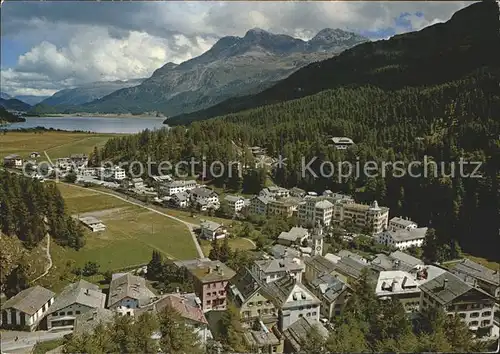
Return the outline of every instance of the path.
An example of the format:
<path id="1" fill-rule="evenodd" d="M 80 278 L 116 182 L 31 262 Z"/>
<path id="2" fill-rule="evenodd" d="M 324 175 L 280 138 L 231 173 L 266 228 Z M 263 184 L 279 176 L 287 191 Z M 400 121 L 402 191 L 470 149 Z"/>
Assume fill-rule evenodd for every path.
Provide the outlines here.
<path id="1" fill-rule="evenodd" d="M 10 331 L 2 332 L 1 339 L 1 349 L 2 353 L 18 352 L 29 353 L 37 342 L 41 342 L 53 340 L 57 339 L 61 339 L 64 335 L 72 333 L 72 331 L 62 331 L 54 332 L 42 331 L 32 332 Z M 16 335 L 18 338 L 17 342 L 15 339 Z"/>
<path id="2" fill-rule="evenodd" d="M 250 242 L 256 249 L 257 247 L 256 243 L 252 240 L 248 238 L 243 237 L 243 239 L 248 240 L 246 241 Z"/>
<path id="3" fill-rule="evenodd" d="M 93 191 L 100 194 L 110 196 L 121 200 L 133 205 L 138 206 L 147 210 L 169 218 L 177 221 L 185 225 L 189 230 L 198 253 L 200 258 L 204 258 L 204 255 L 200 245 L 194 232 L 194 229 L 199 227 L 198 225 L 187 222 L 182 220 L 178 218 L 159 211 L 153 208 L 149 207 L 142 203 L 138 202 L 131 201 L 130 199 L 124 198 L 113 193 L 104 192 L 96 189 L 91 189 Z M 84 187 L 77 186 L 73 184 L 63 183 L 65 182 L 58 182 L 66 185 L 88 191 L 89 189 Z"/>
<path id="4" fill-rule="evenodd" d="M 50 164 L 53 168 L 54 166 L 54 165 L 52 161 L 46 151 L 44 151 L 44 154 L 47 159 L 47 160 Z"/>
<path id="5" fill-rule="evenodd" d="M 39 276 L 33 280 L 32 281 L 34 282 L 48 274 L 48 273 L 52 267 L 53 263 L 52 258 L 50 252 L 50 236 L 51 235 L 47 234 L 47 238 L 46 255 L 49 263 L 44 272 Z"/>

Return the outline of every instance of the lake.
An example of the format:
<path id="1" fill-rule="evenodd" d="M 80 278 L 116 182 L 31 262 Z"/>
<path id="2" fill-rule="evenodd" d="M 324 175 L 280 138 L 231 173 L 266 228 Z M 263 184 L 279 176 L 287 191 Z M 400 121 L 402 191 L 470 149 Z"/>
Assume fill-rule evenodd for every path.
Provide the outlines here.
<path id="1" fill-rule="evenodd" d="M 163 123 L 165 118 L 149 117 L 138 118 L 132 117 L 123 118 L 115 117 L 88 117 L 66 116 L 64 117 L 26 117 L 26 122 L 13 123 L 6 126 L 0 127 L 0 129 L 14 130 L 16 129 L 41 127 L 57 129 L 69 131 L 88 131 L 98 133 L 115 133 L 128 134 L 137 133 L 143 130 L 147 129 L 151 130 L 166 127 Z"/>

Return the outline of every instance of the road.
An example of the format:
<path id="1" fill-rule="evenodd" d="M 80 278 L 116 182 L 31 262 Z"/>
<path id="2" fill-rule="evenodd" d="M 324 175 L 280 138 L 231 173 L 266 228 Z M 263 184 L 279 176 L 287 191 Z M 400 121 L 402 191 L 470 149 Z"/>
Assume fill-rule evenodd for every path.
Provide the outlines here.
<path id="1" fill-rule="evenodd" d="M 52 267 L 53 263 L 52 258 L 50 252 L 50 236 L 51 235 L 47 234 L 47 239 L 46 254 L 48 261 L 48 265 L 45 270 L 41 275 L 36 278 L 32 280 L 33 282 L 43 277 L 48 274 L 48 273 Z"/>
<path id="2" fill-rule="evenodd" d="M 37 342 L 41 342 L 53 340 L 62 338 L 64 335 L 72 333 L 72 331 L 60 331 L 56 332 L 40 331 L 32 332 L 10 331 L 6 331 L 1 333 L 1 349 L 2 353 L 21 352 L 25 353 L 29 353 L 33 347 Z M 16 337 L 19 339 L 16 341 Z"/>
<path id="3" fill-rule="evenodd" d="M 204 255 L 195 233 L 194 230 L 200 226 L 190 223 L 168 214 L 159 211 L 153 208 L 149 207 L 144 203 L 134 199 L 130 198 L 125 198 L 115 193 L 106 192 L 95 189 L 90 189 L 93 191 L 100 194 L 110 196 L 116 198 L 133 205 L 143 208 L 147 210 L 169 218 L 177 221 L 185 225 L 189 230 L 194 243 L 198 254 L 201 259 Z M 57 182 L 76 188 L 78 188 L 89 191 L 89 188 L 82 187 L 72 184 L 62 182 Z"/>

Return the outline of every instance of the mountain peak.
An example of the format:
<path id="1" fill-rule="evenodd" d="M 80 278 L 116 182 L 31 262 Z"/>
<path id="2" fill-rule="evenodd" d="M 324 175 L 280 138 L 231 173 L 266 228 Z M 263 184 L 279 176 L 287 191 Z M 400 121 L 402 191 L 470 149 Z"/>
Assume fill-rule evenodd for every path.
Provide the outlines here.
<path id="1" fill-rule="evenodd" d="M 246 32 L 245 37 L 250 36 L 271 34 L 269 32 L 257 27 L 251 29 Z"/>

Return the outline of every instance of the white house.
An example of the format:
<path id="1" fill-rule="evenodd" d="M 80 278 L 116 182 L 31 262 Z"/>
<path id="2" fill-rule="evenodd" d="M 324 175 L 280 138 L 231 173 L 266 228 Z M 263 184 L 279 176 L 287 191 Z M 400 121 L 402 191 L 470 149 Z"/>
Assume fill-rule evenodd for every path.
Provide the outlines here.
<path id="1" fill-rule="evenodd" d="M 305 271 L 305 265 L 299 258 L 282 258 L 280 259 L 257 260 L 253 263 L 252 268 L 253 273 L 257 276 L 259 280 L 269 283 L 277 280 L 289 275 L 296 279 L 298 282 L 302 282 L 302 275 Z"/>
<path id="2" fill-rule="evenodd" d="M 354 145 L 354 144 L 353 140 L 347 137 L 331 137 L 328 141 L 330 145 L 333 145 L 336 149 L 341 150 L 345 150 Z"/>
<path id="3" fill-rule="evenodd" d="M 293 227 L 287 232 L 282 232 L 278 237 L 277 241 L 278 243 L 283 245 L 288 246 L 293 244 L 300 245 L 306 240 L 310 237 L 309 231 L 305 228 L 301 227 Z"/>
<path id="4" fill-rule="evenodd" d="M 114 180 L 118 180 L 118 181 L 122 180 L 126 178 L 126 174 L 124 169 L 118 166 L 115 166 L 115 167 L 111 169 L 111 172 Z"/>
<path id="5" fill-rule="evenodd" d="M 274 186 L 270 186 L 260 191 L 259 196 L 274 198 L 290 197 L 290 191 L 285 188 Z"/>
<path id="6" fill-rule="evenodd" d="M 83 224 L 93 232 L 98 232 L 107 230 L 106 229 L 106 227 L 104 223 L 100 220 L 96 218 L 91 216 L 86 216 L 88 217 L 83 217 L 79 218 L 80 222 Z"/>
<path id="7" fill-rule="evenodd" d="M 132 178 L 131 183 L 135 189 L 142 189 L 146 187 L 143 179 L 141 178 Z"/>
<path id="8" fill-rule="evenodd" d="M 190 205 L 189 196 L 187 192 L 180 192 L 173 195 L 172 200 L 175 204 L 177 206 L 180 208 L 186 208 Z"/>
<path id="9" fill-rule="evenodd" d="M 389 220 L 388 227 L 389 231 L 405 230 L 409 230 L 414 229 L 418 227 L 417 223 L 416 223 L 412 221 L 407 218 L 399 217 L 393 217 L 393 218 Z"/>
<path id="10" fill-rule="evenodd" d="M 190 190 L 191 202 L 196 205 L 204 206 L 207 208 L 213 208 L 217 209 L 219 206 L 219 198 L 216 192 L 206 188 L 194 188 Z"/>
<path id="11" fill-rule="evenodd" d="M 210 241 L 214 239 L 222 239 L 226 237 L 227 235 L 227 230 L 225 226 L 221 224 L 212 221 L 206 220 L 205 220 L 201 222 L 200 227 L 201 225 L 201 230 L 200 237 L 204 239 L 210 240 Z"/>
<path id="12" fill-rule="evenodd" d="M 23 160 L 22 159 L 19 155 L 13 154 L 4 157 L 4 165 L 6 166 L 18 168 L 21 168 L 23 164 Z"/>
<path id="13" fill-rule="evenodd" d="M 426 226 L 422 228 L 411 228 L 410 230 L 404 229 L 400 229 L 396 231 L 391 231 L 387 230 L 379 234 L 375 238 L 377 242 L 388 246 L 392 246 L 402 250 L 413 246 L 420 247 L 424 241 L 426 233 L 428 228 Z"/>
<path id="14" fill-rule="evenodd" d="M 305 226 L 310 225 L 316 225 L 318 221 L 324 226 L 328 226 L 331 224 L 333 213 L 334 208 L 334 204 L 324 198 L 308 197 L 298 206 L 298 218 L 300 223 Z"/>
<path id="15" fill-rule="evenodd" d="M 270 283 L 264 284 L 263 291 L 271 300 L 279 311 L 278 322 L 279 330 L 283 331 L 301 318 L 304 317 L 308 319 L 319 321 L 320 317 L 320 307 L 321 301 L 308 289 L 301 283 L 292 277 L 284 277 Z"/>
<path id="16" fill-rule="evenodd" d="M 159 187 L 161 195 L 165 195 L 170 196 L 174 194 L 188 191 L 194 189 L 197 185 L 196 181 L 192 180 L 176 180 L 178 181 L 173 181 L 162 185 Z"/>
<path id="17" fill-rule="evenodd" d="M 79 281 L 68 285 L 64 289 L 56 298 L 53 304 L 49 309 L 47 319 L 47 326 L 49 330 L 65 328 L 63 329 L 73 329 L 74 327 L 76 317 L 81 314 L 94 309 L 105 307 L 106 300 L 106 296 L 97 285 L 88 282 L 84 280 Z"/>
<path id="18" fill-rule="evenodd" d="M 118 274 L 113 274 L 108 297 L 108 308 L 123 314 L 132 315 L 134 312 L 129 310 L 149 304 L 157 297 L 155 295 L 147 286 L 144 278 L 127 273 L 116 273 Z"/>
<path id="19" fill-rule="evenodd" d="M 233 212 L 238 212 L 242 210 L 245 204 L 244 198 L 243 198 L 239 196 L 226 195 L 224 199 L 228 204 L 230 208 Z"/>
<path id="20" fill-rule="evenodd" d="M 38 285 L 24 290 L 12 297 L 2 304 L 2 314 L 1 318 L 2 327 L 15 329 L 18 328 L 24 330 L 34 331 L 45 314 L 54 301 L 54 294 L 55 293 Z"/>

